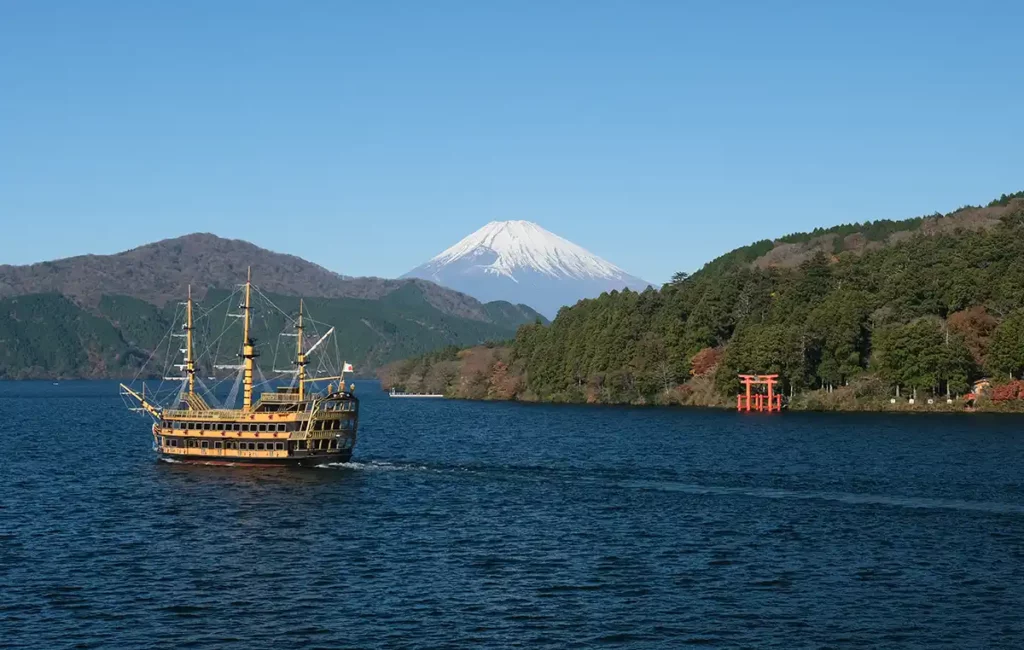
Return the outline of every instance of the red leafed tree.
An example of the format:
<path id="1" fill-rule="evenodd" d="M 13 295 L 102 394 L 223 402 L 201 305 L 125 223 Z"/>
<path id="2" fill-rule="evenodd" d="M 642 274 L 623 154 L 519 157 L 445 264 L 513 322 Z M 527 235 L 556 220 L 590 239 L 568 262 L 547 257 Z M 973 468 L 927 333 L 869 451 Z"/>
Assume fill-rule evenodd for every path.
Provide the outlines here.
<path id="1" fill-rule="evenodd" d="M 1024 381 L 1016 380 L 1005 384 L 993 387 L 992 392 L 992 397 L 993 401 L 1006 401 L 1020 399 L 1024 399 Z"/>
<path id="2" fill-rule="evenodd" d="M 723 354 L 722 348 L 714 348 L 708 347 L 699 351 L 691 360 L 691 374 L 694 376 L 702 376 L 713 372 L 717 367 L 722 358 Z"/>

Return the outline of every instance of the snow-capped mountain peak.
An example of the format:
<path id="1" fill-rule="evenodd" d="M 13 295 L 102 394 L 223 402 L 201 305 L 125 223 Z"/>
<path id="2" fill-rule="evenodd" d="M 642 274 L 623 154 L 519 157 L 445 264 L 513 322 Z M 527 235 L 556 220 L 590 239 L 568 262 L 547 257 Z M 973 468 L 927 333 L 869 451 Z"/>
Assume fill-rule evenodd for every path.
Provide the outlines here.
<path id="1" fill-rule="evenodd" d="M 529 221 L 516 220 L 512 221 L 492 221 L 433 258 L 427 263 L 431 265 L 447 265 L 462 259 L 475 260 L 484 272 L 507 277 L 516 281 L 516 270 L 533 270 L 553 277 L 618 279 L 628 276 L 621 269 L 571 242 Z"/>
<path id="2" fill-rule="evenodd" d="M 402 277 L 424 278 L 469 294 L 486 301 L 499 300 L 524 303 L 549 316 L 553 316 L 561 306 L 572 304 L 583 298 L 595 297 L 604 291 L 627 288 L 639 290 L 646 288 L 647 283 L 581 247 L 529 221 L 515 220 L 511 221 L 492 221 Z"/>

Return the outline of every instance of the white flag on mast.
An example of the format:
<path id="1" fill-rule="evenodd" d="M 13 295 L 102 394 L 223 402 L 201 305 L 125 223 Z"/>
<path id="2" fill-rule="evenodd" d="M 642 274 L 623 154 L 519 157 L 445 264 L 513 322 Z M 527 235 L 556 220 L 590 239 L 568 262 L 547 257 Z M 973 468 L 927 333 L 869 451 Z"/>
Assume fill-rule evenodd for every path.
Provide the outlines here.
<path id="1" fill-rule="evenodd" d="M 351 364 L 347 362 L 343 364 L 343 368 L 342 372 L 345 373 L 354 372 L 353 367 Z"/>

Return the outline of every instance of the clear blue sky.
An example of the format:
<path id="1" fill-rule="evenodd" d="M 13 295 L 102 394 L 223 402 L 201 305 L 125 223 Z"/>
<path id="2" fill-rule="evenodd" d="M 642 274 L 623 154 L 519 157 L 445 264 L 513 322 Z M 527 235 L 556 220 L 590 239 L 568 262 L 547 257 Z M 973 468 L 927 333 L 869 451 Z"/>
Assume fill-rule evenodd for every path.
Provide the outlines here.
<path id="1" fill-rule="evenodd" d="M 108 253 L 188 232 L 208 231 L 298 255 L 345 274 L 398 276 L 490 220 L 530 219 L 649 280 L 659 282 L 749 241 L 842 222 L 908 217 L 990 200 L 1002 192 L 1024 189 L 1024 55 L 1022 2 L 796 2 L 576 1 L 232 2 L 54 2 L 0 0 L 0 263 L 22 264 L 81 253 Z"/>

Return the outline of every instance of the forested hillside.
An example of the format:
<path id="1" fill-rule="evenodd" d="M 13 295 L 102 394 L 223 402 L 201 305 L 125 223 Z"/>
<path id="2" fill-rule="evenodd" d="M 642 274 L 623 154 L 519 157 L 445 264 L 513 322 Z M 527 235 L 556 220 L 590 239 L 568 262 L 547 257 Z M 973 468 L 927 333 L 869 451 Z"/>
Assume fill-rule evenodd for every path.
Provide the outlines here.
<path id="1" fill-rule="evenodd" d="M 153 351 L 166 357 L 167 332 L 181 323 L 181 306 L 175 302 L 162 308 L 130 296 L 102 295 L 96 308 L 87 308 L 62 295 L 53 293 L 28 295 L 0 300 L 0 378 L 132 377 Z M 326 325 L 335 327 L 340 352 L 362 372 L 371 371 L 382 363 L 454 344 L 464 345 L 511 337 L 520 323 L 535 321 L 539 315 L 528 308 L 505 303 L 482 305 L 495 319 L 484 321 L 447 314 L 434 307 L 417 284 L 409 284 L 377 300 L 350 298 L 314 298 L 306 300 L 307 312 Z M 205 314 L 201 334 L 211 340 L 223 331 L 221 354 L 217 363 L 233 363 L 241 337 L 238 321 L 225 317 L 231 301 L 225 301 L 228 291 L 210 289 L 196 312 Z M 254 332 L 263 363 L 290 364 L 290 353 L 278 353 L 278 333 L 286 329 L 284 315 L 271 309 L 255 315 Z M 271 295 L 275 305 L 292 315 L 298 311 L 298 297 Z M 166 360 L 161 358 L 148 369 L 158 372 Z"/>
<path id="2" fill-rule="evenodd" d="M 713 260 L 691 277 L 681 273 L 660 290 L 613 292 L 562 310 L 550 326 L 526 324 L 505 349 L 485 353 L 494 358 L 486 368 L 479 369 L 481 349 L 448 354 L 440 363 L 456 364 L 461 372 L 444 387 L 451 394 L 465 396 L 477 383 L 476 395 L 489 393 L 496 378 L 519 399 L 619 402 L 729 403 L 737 388 L 736 375 L 741 372 L 780 373 L 785 393 L 844 391 L 854 395 L 878 397 L 920 391 L 939 396 L 962 394 L 981 376 L 1007 378 L 1024 374 L 1024 198 L 1019 194 L 1003 196 L 985 207 L 966 207 L 948 215 L 842 226 L 756 243 Z M 384 376 L 388 382 L 413 391 L 430 373 L 429 360 L 420 359 L 390 366 Z"/>

